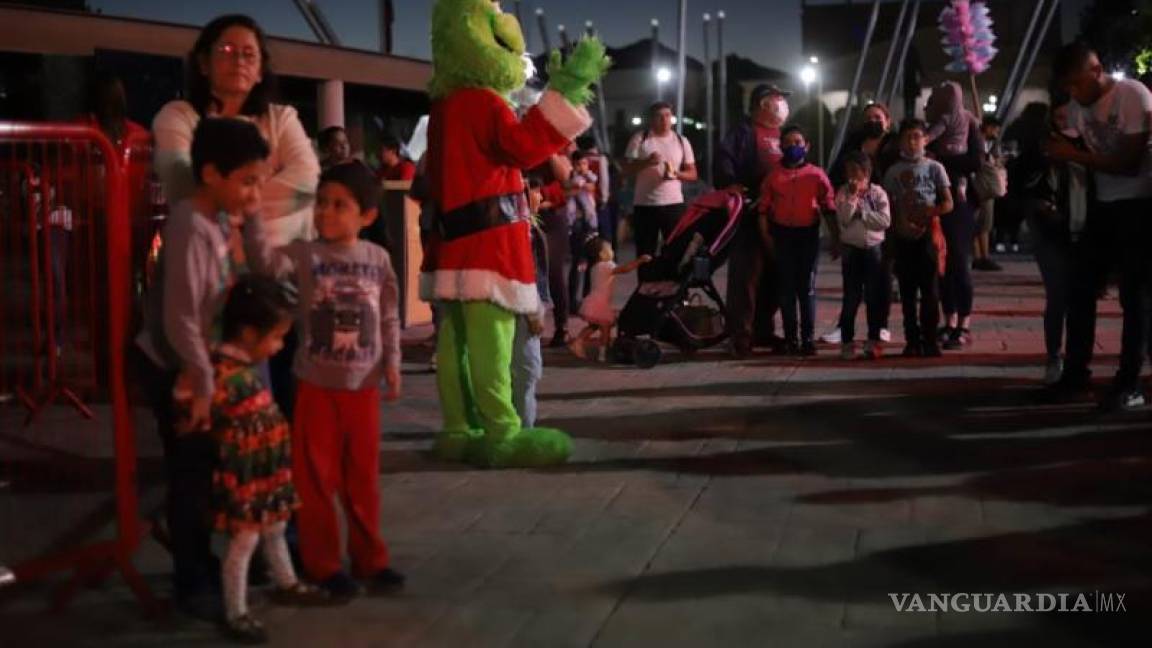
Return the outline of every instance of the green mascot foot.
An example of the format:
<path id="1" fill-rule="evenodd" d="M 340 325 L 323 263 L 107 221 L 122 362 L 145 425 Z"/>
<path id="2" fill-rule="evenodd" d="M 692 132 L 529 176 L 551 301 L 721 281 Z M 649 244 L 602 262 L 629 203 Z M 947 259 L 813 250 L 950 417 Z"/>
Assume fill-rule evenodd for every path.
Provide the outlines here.
<path id="1" fill-rule="evenodd" d="M 442 431 L 438 434 L 433 447 L 433 453 L 437 458 L 448 461 L 461 462 L 471 461 L 477 456 L 483 453 L 484 435 L 483 430 L 466 430 L 464 431 Z"/>
<path id="2" fill-rule="evenodd" d="M 525 428 L 498 441 L 491 439 L 486 439 L 484 456 L 477 458 L 476 465 L 492 468 L 525 468 L 542 467 L 563 464 L 567 459 L 571 451 L 571 438 L 561 430 L 550 428 Z"/>

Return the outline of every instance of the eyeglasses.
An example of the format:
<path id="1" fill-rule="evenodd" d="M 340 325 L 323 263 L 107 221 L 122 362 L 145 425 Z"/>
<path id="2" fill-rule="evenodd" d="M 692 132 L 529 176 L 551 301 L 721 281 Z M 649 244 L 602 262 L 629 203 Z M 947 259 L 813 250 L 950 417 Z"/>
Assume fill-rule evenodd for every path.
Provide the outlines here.
<path id="1" fill-rule="evenodd" d="M 217 55 L 228 58 L 235 59 L 247 64 L 255 64 L 260 61 L 261 55 L 259 50 L 251 48 L 242 48 L 230 43 L 223 43 L 215 46 L 214 51 Z"/>

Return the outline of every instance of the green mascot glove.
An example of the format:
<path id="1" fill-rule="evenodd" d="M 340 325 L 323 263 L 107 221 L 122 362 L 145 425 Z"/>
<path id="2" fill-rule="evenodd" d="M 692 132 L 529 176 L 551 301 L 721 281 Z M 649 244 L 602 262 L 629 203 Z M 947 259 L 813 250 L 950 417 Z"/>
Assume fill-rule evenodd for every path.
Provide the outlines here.
<path id="1" fill-rule="evenodd" d="M 562 95 L 572 104 L 578 106 L 589 104 L 594 96 L 590 87 L 598 82 L 612 64 L 611 59 L 606 56 L 606 48 L 597 37 L 585 37 L 580 40 L 566 61 L 562 61 L 561 53 L 557 50 L 552 51 L 547 69 L 549 77 L 549 87 Z"/>

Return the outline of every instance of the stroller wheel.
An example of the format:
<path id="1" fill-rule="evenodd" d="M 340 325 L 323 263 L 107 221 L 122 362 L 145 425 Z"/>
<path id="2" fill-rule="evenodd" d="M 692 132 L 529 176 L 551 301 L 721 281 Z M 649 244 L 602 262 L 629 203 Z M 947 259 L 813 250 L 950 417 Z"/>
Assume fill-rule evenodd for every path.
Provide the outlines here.
<path id="1" fill-rule="evenodd" d="M 661 359 L 662 353 L 660 348 L 657 343 L 651 340 L 638 340 L 634 352 L 634 359 L 637 367 L 643 369 L 649 369 L 657 365 Z"/>
<path id="2" fill-rule="evenodd" d="M 634 360 L 634 352 L 636 344 L 634 339 L 623 336 L 618 336 L 612 343 L 609 349 L 609 360 L 615 363 L 622 364 L 632 364 Z"/>

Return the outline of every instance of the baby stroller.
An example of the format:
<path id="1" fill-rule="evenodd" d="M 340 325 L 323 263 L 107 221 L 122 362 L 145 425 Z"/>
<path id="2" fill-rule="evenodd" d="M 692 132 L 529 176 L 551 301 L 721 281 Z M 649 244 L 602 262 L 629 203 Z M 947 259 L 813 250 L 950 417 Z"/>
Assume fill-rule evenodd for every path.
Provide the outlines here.
<path id="1" fill-rule="evenodd" d="M 662 354 L 658 341 L 678 347 L 686 355 L 714 345 L 726 339 L 725 306 L 711 276 L 727 259 L 729 245 L 737 229 L 745 204 L 743 197 L 722 191 L 704 194 L 690 205 L 664 244 L 660 256 L 639 269 L 640 282 L 618 317 L 618 336 L 612 345 L 612 357 L 618 363 L 632 363 L 641 368 L 650 368 L 659 363 Z"/>

